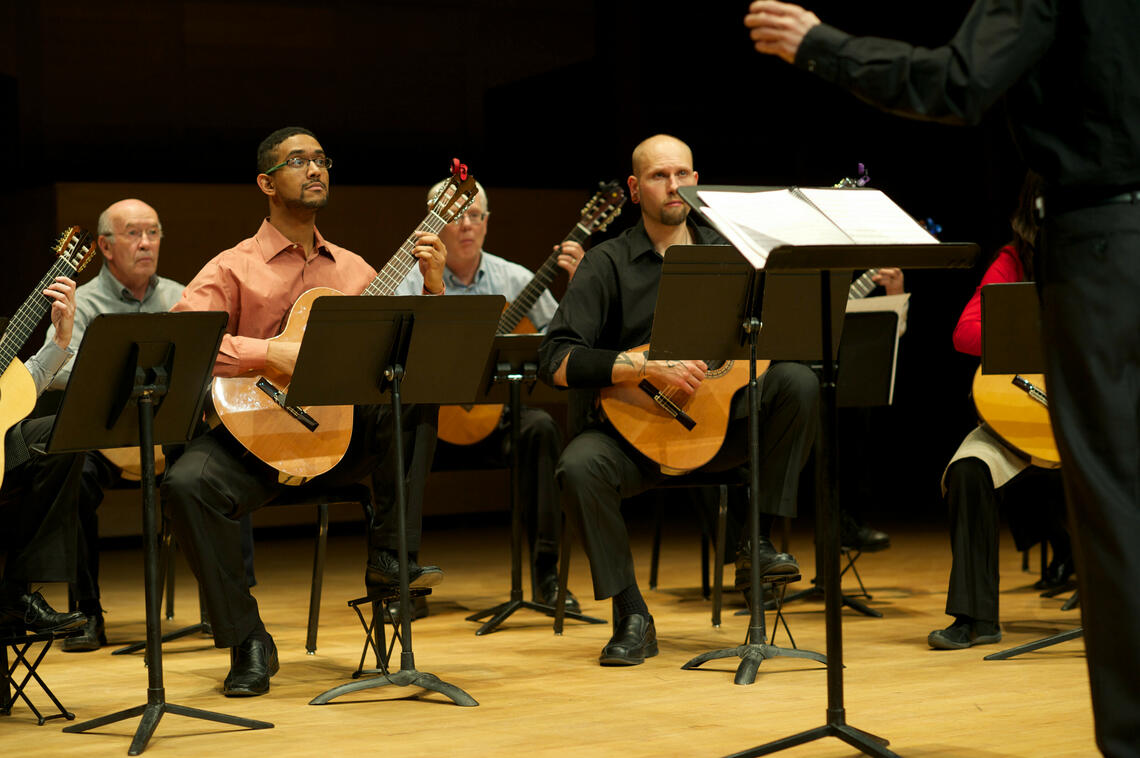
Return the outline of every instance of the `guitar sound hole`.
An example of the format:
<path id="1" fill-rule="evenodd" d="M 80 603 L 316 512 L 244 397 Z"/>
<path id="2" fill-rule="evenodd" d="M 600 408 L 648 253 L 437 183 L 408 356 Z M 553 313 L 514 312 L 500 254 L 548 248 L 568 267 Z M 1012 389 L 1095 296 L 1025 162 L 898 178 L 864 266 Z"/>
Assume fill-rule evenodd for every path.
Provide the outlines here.
<path id="1" fill-rule="evenodd" d="M 708 368 L 706 375 L 707 378 L 717 378 L 730 371 L 735 361 L 729 361 L 717 360 L 715 361 L 706 361 Z"/>

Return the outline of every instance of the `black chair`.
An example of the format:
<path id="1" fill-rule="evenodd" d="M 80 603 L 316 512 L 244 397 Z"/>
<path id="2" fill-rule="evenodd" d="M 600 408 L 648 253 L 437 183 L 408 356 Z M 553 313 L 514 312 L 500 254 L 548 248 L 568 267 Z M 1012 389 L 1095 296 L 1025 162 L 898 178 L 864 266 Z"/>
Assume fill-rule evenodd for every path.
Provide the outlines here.
<path id="1" fill-rule="evenodd" d="M 742 468 L 724 472 L 706 473 L 698 472 L 670 478 L 657 485 L 656 489 L 666 490 L 716 487 L 718 491 L 718 512 L 714 545 L 712 595 L 712 625 L 719 628 L 721 619 L 727 517 L 728 491 L 730 487 L 747 487 L 747 470 Z M 559 588 L 560 592 L 555 611 L 554 632 L 560 635 L 563 629 L 564 613 L 564 596 L 569 570 L 571 536 L 567 527 L 563 533 L 560 562 Z M 655 532 L 651 566 L 650 588 L 655 588 L 659 561 L 660 526 L 659 520 Z M 702 538 L 704 545 L 702 551 L 702 591 L 707 593 L 708 583 L 708 568 L 707 541 Z"/>
<path id="2" fill-rule="evenodd" d="M 305 651 L 310 655 L 315 655 L 326 556 L 330 506 L 345 504 L 359 504 L 364 514 L 371 508 L 372 494 L 369 486 L 362 483 L 313 490 L 303 488 L 289 489 L 270 502 L 266 507 L 294 506 L 315 507 L 317 519 Z M 165 525 L 163 534 L 166 602 L 166 615 L 168 619 L 173 618 L 174 612 L 173 546 L 169 529 Z M 198 632 L 209 634 L 209 622 L 200 598 L 200 623 L 162 635 L 164 642 Z M 146 643 L 136 643 L 116 650 L 115 654 L 134 652 L 143 648 Z"/>
<path id="3" fill-rule="evenodd" d="M 665 481 L 656 488 L 656 497 L 650 567 L 649 588 L 656 589 L 658 585 L 662 523 L 664 519 L 665 501 L 664 495 L 667 491 L 700 488 L 716 488 L 718 495 L 716 522 L 711 537 L 702 517 L 700 539 L 701 561 L 701 587 L 702 597 L 712 600 L 711 622 L 714 627 L 720 628 L 723 593 L 723 575 L 725 559 L 727 554 L 726 545 L 728 495 L 730 487 L 746 487 L 747 483 L 741 473 L 724 474 L 719 472 L 715 474 L 689 474 Z M 710 586 L 710 542 L 713 549 L 711 574 L 713 579 Z"/>

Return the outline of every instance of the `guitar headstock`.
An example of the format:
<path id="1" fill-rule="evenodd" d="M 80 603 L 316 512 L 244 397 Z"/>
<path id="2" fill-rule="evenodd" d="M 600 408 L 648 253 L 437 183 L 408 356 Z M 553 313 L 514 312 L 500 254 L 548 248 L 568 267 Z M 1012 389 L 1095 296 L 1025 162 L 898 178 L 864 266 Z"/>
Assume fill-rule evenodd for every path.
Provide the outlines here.
<path id="1" fill-rule="evenodd" d="M 78 273 L 82 271 L 93 256 L 95 249 L 94 239 L 90 233 L 81 227 L 74 226 L 66 228 L 52 247 L 54 253 L 59 257 L 64 260 Z"/>
<path id="2" fill-rule="evenodd" d="M 469 174 L 467 166 L 456 158 L 452 160 L 451 176 L 429 202 L 429 210 L 437 215 L 446 223 L 456 220 L 467 210 L 474 201 L 478 191 L 477 185 L 474 176 Z"/>
<path id="3" fill-rule="evenodd" d="M 599 183 L 599 189 L 582 209 L 579 224 L 590 233 L 603 231 L 620 213 L 622 207 L 626 200 L 626 194 L 621 184 L 617 180 L 606 183 Z"/>

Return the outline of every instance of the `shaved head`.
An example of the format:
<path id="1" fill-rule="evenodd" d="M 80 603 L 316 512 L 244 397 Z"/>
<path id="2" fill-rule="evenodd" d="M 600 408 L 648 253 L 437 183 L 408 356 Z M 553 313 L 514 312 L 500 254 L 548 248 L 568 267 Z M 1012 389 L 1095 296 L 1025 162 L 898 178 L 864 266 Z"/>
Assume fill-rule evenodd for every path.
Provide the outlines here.
<path id="1" fill-rule="evenodd" d="M 644 140 L 636 146 L 632 154 L 632 174 L 639 177 L 647 166 L 654 162 L 654 158 L 665 152 L 676 155 L 680 152 L 687 156 L 687 162 L 692 165 L 692 155 L 690 147 L 678 138 L 665 134 L 658 134 Z"/>

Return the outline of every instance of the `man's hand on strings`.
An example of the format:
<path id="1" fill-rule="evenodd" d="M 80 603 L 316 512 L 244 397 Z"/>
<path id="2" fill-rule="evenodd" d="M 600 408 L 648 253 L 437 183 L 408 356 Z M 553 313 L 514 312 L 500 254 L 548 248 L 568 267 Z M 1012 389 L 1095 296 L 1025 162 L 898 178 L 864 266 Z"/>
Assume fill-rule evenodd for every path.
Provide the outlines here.
<path id="1" fill-rule="evenodd" d="M 895 295 L 902 294 L 904 290 L 904 275 L 900 268 L 880 268 L 876 274 L 872 276 L 872 280 L 875 284 L 883 286 L 887 295 Z"/>
<path id="2" fill-rule="evenodd" d="M 585 253 L 581 245 L 574 241 L 565 241 L 554 248 L 558 252 L 557 265 L 567 271 L 570 280 L 572 280 Z"/>
<path id="3" fill-rule="evenodd" d="M 68 277 L 58 276 L 42 293 L 51 300 L 51 321 L 55 329 L 54 342 L 62 349 L 67 350 L 72 336 L 75 312 L 75 299 L 76 283 Z"/>
<path id="4" fill-rule="evenodd" d="M 445 266 L 447 251 L 446 247 L 438 236 L 423 232 L 417 232 L 417 238 L 412 253 L 418 260 L 420 270 L 424 280 L 424 287 L 428 292 L 438 294 L 444 291 L 443 273 Z"/>

